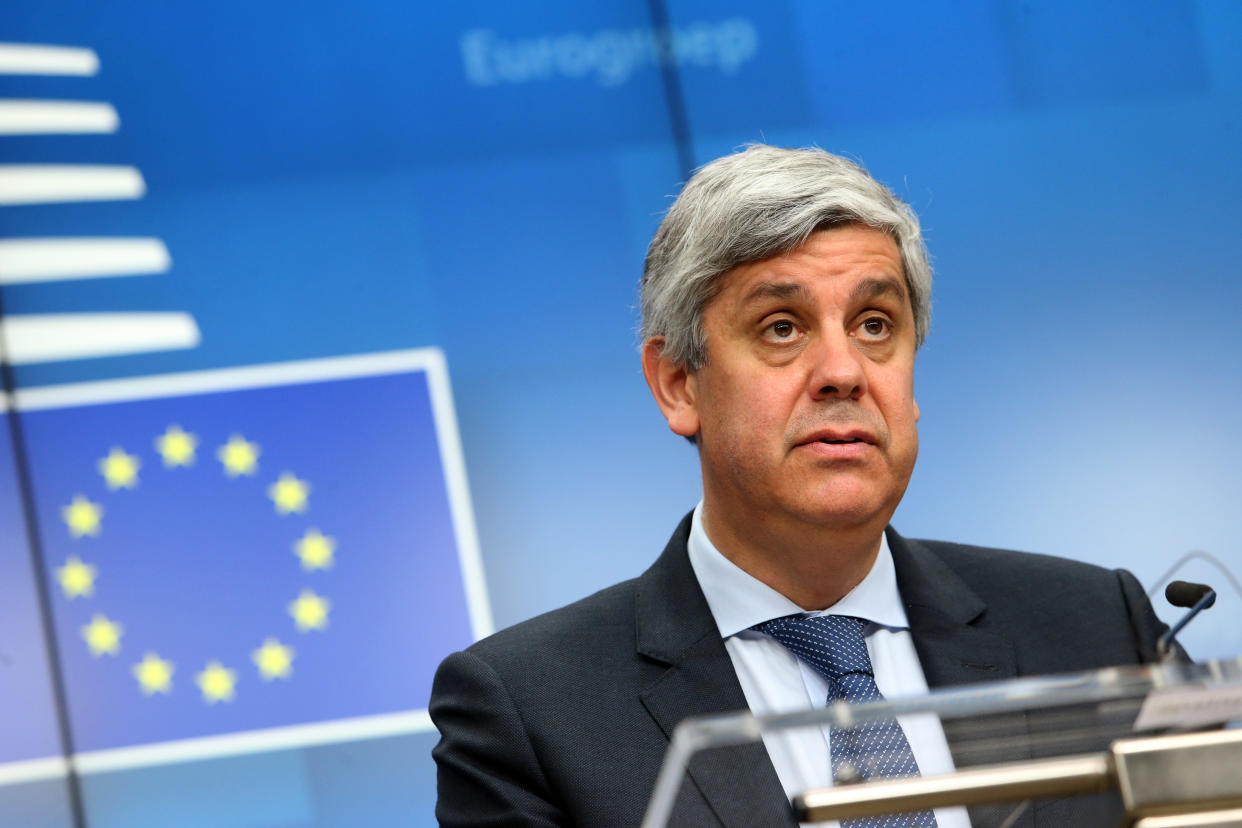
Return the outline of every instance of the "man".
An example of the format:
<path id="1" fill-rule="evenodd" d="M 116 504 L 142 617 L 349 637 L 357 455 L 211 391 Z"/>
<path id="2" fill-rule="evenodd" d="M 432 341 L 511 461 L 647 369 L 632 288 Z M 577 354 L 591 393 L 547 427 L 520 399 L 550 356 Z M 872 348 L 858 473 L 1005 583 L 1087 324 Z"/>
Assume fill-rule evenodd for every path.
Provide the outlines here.
<path id="1" fill-rule="evenodd" d="M 440 731 L 438 816 L 442 825 L 617 826 L 639 824 L 672 729 L 685 717 L 743 709 L 763 713 L 922 692 L 930 687 L 1154 660 L 1160 625 L 1132 575 L 1040 556 L 904 539 L 886 525 L 905 491 L 917 455 L 919 410 L 913 392 L 914 354 L 928 332 L 931 273 L 914 213 L 860 167 L 826 152 L 754 146 L 704 166 L 687 184 L 650 244 L 642 285 L 644 375 L 672 431 L 697 443 L 704 499 L 679 526 L 659 560 L 640 577 L 491 637 L 444 661 L 432 692 L 431 713 Z M 943 772 L 953 767 L 944 733 L 935 721 L 907 717 L 874 733 L 869 755 L 847 731 L 786 731 L 753 745 L 705 752 L 692 761 L 671 825 L 793 826 L 789 795 L 842 777 Z M 1016 826 L 1101 825 L 1109 812 L 1061 802 L 1025 810 Z M 891 825 L 966 826 L 960 808 L 909 816 Z"/>

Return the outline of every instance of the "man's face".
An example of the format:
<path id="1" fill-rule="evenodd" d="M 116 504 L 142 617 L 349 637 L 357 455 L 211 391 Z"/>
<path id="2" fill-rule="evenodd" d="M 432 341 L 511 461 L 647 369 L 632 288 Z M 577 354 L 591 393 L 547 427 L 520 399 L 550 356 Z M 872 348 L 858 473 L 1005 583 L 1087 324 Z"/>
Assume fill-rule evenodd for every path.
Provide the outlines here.
<path id="1" fill-rule="evenodd" d="M 745 521 L 774 530 L 782 526 L 883 529 L 904 493 L 916 459 L 918 409 L 913 394 L 915 335 L 913 316 L 896 243 L 886 232 L 852 224 L 814 233 L 804 246 L 784 256 L 741 265 L 723 276 L 722 288 L 704 310 L 708 364 L 686 376 L 682 430 L 670 415 L 673 430 L 697 433 L 704 480 L 705 505 L 717 520 Z"/>

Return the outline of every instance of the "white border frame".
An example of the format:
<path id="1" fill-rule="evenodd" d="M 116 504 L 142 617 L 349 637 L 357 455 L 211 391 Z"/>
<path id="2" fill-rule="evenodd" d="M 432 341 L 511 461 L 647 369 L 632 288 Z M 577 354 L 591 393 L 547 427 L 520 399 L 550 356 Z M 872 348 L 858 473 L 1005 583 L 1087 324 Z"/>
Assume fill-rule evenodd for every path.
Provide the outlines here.
<path id="1" fill-rule="evenodd" d="M 440 349 L 432 347 L 358 355 L 31 388 L 16 390 L 13 408 L 19 412 L 151 399 L 423 371 L 427 374 L 433 418 L 447 491 L 473 637 L 476 641 L 494 630 L 446 361 Z M 0 764 L 0 786 L 63 777 L 71 767 L 82 775 L 141 767 L 431 731 L 435 729 L 426 709 L 163 742 L 120 748 L 76 753 L 69 759 L 51 757 Z"/>

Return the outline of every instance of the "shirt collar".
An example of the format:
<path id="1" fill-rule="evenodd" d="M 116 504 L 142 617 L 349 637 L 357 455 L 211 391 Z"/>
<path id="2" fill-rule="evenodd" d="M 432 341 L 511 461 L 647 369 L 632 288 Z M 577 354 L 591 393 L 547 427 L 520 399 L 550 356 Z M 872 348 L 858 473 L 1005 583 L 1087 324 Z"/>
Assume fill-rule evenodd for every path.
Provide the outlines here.
<path id="1" fill-rule="evenodd" d="M 722 637 L 727 638 L 763 622 L 793 614 L 807 613 L 782 594 L 755 578 L 728 559 L 715 547 L 704 530 L 701 519 L 702 501 L 693 512 L 688 548 L 690 562 Z M 851 615 L 891 629 L 908 629 L 908 622 L 897 586 L 895 570 L 886 536 L 882 535 L 880 548 L 872 568 L 859 584 L 834 605 L 818 614 Z"/>

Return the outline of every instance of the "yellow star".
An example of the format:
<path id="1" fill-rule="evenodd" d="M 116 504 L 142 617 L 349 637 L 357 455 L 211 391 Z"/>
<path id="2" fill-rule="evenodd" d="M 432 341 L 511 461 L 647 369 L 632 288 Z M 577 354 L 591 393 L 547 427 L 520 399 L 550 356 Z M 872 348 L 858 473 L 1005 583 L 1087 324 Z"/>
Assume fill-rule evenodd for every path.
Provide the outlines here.
<path id="1" fill-rule="evenodd" d="M 141 464 L 137 456 L 127 454 L 124 450 L 118 447 L 113 447 L 107 456 L 99 461 L 97 465 L 99 471 L 104 478 L 108 489 L 112 491 L 122 488 L 132 489 L 136 487 L 138 480 L 138 470 Z"/>
<path id="2" fill-rule="evenodd" d="M 219 448 L 216 455 L 224 467 L 226 474 L 230 477 L 237 477 L 243 475 L 250 476 L 254 474 L 257 468 L 257 459 L 260 453 L 260 448 L 257 444 L 248 442 L 240 435 L 234 434 L 229 439 L 227 443 Z"/>
<path id="3" fill-rule="evenodd" d="M 296 600 L 288 604 L 288 611 L 295 621 L 297 628 L 300 632 L 306 632 L 313 629 L 322 630 L 328 626 L 328 613 L 331 607 L 330 601 L 315 594 L 312 590 L 304 589 Z"/>
<path id="4" fill-rule="evenodd" d="M 66 598 L 71 599 L 78 597 L 88 597 L 92 595 L 97 572 L 96 567 L 85 563 L 76 556 L 70 555 L 64 566 L 56 568 L 56 574 Z"/>
<path id="5" fill-rule="evenodd" d="M 336 543 L 333 537 L 322 535 L 317 529 L 311 528 L 304 535 L 295 545 L 296 554 L 301 560 L 302 568 L 307 571 L 332 568 Z"/>
<path id="6" fill-rule="evenodd" d="M 252 659 L 258 668 L 264 681 L 270 681 L 275 678 L 287 679 L 291 676 L 294 653 L 293 648 L 283 645 L 276 639 L 272 637 L 267 637 L 261 647 L 253 651 Z"/>
<path id="7" fill-rule="evenodd" d="M 162 457 L 165 467 L 192 466 L 196 459 L 196 448 L 199 440 L 196 435 L 183 431 L 179 425 L 174 424 L 169 426 L 164 433 L 155 440 L 155 445 Z"/>
<path id="8" fill-rule="evenodd" d="M 172 676 L 175 669 L 173 664 L 169 661 L 162 659 L 154 652 L 147 652 L 140 663 L 133 666 L 132 671 L 139 683 L 144 695 L 149 696 L 158 693 L 169 694 L 172 688 Z"/>
<path id="9" fill-rule="evenodd" d="M 300 513 L 305 512 L 308 504 L 308 496 L 311 488 L 308 482 L 299 479 L 288 471 L 280 475 L 279 479 L 268 487 L 267 491 L 268 495 L 273 501 L 278 514 L 285 515 L 296 512 Z"/>
<path id="10" fill-rule="evenodd" d="M 61 508 L 62 518 L 68 527 L 72 537 L 79 538 L 87 535 L 95 536 L 99 535 L 101 518 L 104 512 L 103 506 L 90 501 L 82 495 L 75 495 L 70 505 Z"/>
<path id="11" fill-rule="evenodd" d="M 219 661 L 213 660 L 206 665 L 204 670 L 197 674 L 195 680 L 202 692 L 205 701 L 210 704 L 214 704 L 218 701 L 232 701 L 234 697 L 234 687 L 237 680 L 236 671 L 226 668 Z"/>
<path id="12" fill-rule="evenodd" d="M 124 629 L 123 625 L 112 621 L 101 614 L 94 614 L 90 623 L 81 627 L 81 633 L 94 657 L 98 657 L 104 654 L 118 655 L 120 647 L 120 639 Z"/>

